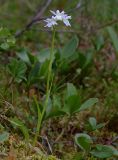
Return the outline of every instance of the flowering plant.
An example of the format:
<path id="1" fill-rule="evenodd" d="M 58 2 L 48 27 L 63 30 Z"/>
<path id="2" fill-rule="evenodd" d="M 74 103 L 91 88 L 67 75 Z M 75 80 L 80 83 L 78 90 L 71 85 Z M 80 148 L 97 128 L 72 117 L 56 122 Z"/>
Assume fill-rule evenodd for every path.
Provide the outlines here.
<path id="1" fill-rule="evenodd" d="M 48 103 L 50 96 L 52 85 L 53 81 L 52 68 L 54 53 L 54 49 L 55 35 L 55 30 L 53 30 L 52 42 L 50 55 L 48 69 L 47 81 L 46 88 L 46 94 L 44 103 L 42 112 L 40 111 L 39 107 L 37 104 L 38 115 L 38 120 L 36 132 L 34 140 L 34 146 L 37 140 L 38 136 L 38 135 L 40 131 L 43 119 L 45 115 L 46 110 L 48 105 Z M 58 23 L 56 22 L 61 21 L 67 26 L 71 26 L 69 20 L 70 18 L 71 20 L 71 16 L 68 16 L 64 11 L 60 12 L 58 9 L 56 12 L 52 11 L 50 12 L 54 15 L 50 18 L 48 18 L 45 20 L 43 20 L 47 23 L 45 27 L 50 27 L 48 28 L 52 27 L 52 28 L 56 25 L 58 25 Z M 36 101 L 36 97 L 35 99 L 36 105 L 37 103 L 38 104 L 37 100 Z"/>

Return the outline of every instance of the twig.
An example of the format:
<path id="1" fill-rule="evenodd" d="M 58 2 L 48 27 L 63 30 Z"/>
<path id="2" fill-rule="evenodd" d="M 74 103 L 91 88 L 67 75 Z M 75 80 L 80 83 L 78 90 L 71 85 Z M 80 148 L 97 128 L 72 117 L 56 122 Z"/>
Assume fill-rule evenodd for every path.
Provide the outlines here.
<path id="1" fill-rule="evenodd" d="M 56 138 L 55 143 L 57 143 L 62 137 L 63 136 L 66 129 L 71 119 L 71 117 L 70 115 L 65 123 L 64 127 L 58 137 Z"/>
<path id="2" fill-rule="evenodd" d="M 43 5 L 45 6 L 41 9 L 38 9 L 38 11 L 32 20 L 25 26 L 23 30 L 16 32 L 15 37 L 18 37 L 23 34 L 26 30 L 30 29 L 31 26 L 38 21 L 39 22 L 45 19 L 46 18 L 42 18 L 43 13 L 44 13 L 52 1 L 53 0 L 46 0 L 45 2 L 47 3 Z"/>
<path id="3" fill-rule="evenodd" d="M 61 139 L 65 131 L 65 128 L 63 128 L 61 132 L 57 138 L 56 139 L 54 143 L 57 143 L 60 139 L 60 137 Z"/>
<path id="4" fill-rule="evenodd" d="M 74 12 L 79 9 L 85 6 L 85 3 L 82 3 L 82 0 L 80 0 L 78 4 L 77 3 L 76 7 L 68 11 L 67 13 L 71 13 Z"/>
<path id="5" fill-rule="evenodd" d="M 118 19 L 115 19 L 107 23 L 100 26 L 96 27 L 95 31 L 96 29 L 96 31 L 102 29 L 102 28 L 106 28 L 107 27 L 115 24 L 118 23 Z"/>
<path id="6" fill-rule="evenodd" d="M 49 149 L 51 154 L 53 154 L 53 151 L 48 139 L 47 136 L 45 138 L 47 142 Z"/>
<path id="7" fill-rule="evenodd" d="M 37 10 L 36 9 L 33 5 L 34 4 L 31 4 L 29 0 L 24 0 L 26 1 L 22 0 L 22 3 L 25 3 L 27 5 L 28 9 L 30 9 L 33 13 Z"/>
<path id="8" fill-rule="evenodd" d="M 44 4 L 44 7 L 40 10 L 38 12 L 34 18 L 32 19 L 36 21 L 39 19 L 40 19 L 40 18 L 46 10 L 52 1 L 53 0 L 46 0 Z"/>

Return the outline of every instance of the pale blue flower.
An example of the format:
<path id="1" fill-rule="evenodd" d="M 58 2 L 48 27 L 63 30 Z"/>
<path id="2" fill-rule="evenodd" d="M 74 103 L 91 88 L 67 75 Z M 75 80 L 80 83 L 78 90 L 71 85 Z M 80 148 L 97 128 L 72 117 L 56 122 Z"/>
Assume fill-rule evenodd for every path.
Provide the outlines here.
<path id="1" fill-rule="evenodd" d="M 60 12 L 58 9 L 56 12 L 52 11 L 50 12 L 54 15 L 50 18 L 48 18 L 44 21 L 48 24 L 44 27 L 52 27 L 56 25 L 58 25 L 57 21 L 61 21 L 67 26 L 71 26 L 70 22 L 69 21 L 71 18 L 71 16 L 68 16 L 64 11 Z"/>
<path id="2" fill-rule="evenodd" d="M 50 12 L 55 16 L 52 16 L 54 20 L 55 19 L 57 21 L 63 21 L 66 26 L 71 26 L 69 20 L 70 18 L 71 20 L 71 16 L 68 16 L 64 11 L 60 12 L 58 9 L 56 12 L 52 11 Z"/>
<path id="3" fill-rule="evenodd" d="M 49 27 L 49 28 L 54 26 L 58 24 L 57 23 L 53 18 L 48 18 L 45 20 L 44 21 L 48 24 L 44 27 Z"/>

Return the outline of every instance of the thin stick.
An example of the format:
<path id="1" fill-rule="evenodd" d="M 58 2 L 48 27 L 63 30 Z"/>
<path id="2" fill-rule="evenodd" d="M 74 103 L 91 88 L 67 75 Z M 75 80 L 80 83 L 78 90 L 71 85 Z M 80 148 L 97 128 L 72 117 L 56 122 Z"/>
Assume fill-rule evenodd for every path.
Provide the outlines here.
<path id="1" fill-rule="evenodd" d="M 53 151 L 48 139 L 47 136 L 45 138 L 47 142 L 49 149 L 51 153 L 52 155 L 53 153 Z"/>
<path id="2" fill-rule="evenodd" d="M 40 10 L 40 8 L 34 17 L 25 27 L 23 27 L 25 28 L 20 31 L 16 32 L 15 36 L 16 38 L 23 34 L 26 30 L 29 30 L 32 25 L 36 22 L 38 21 L 39 22 L 45 19 L 46 18 L 42 18 L 43 13 L 44 13 L 52 1 L 53 0 L 46 0 L 45 2 L 47 3 L 43 5 L 45 6 Z"/>

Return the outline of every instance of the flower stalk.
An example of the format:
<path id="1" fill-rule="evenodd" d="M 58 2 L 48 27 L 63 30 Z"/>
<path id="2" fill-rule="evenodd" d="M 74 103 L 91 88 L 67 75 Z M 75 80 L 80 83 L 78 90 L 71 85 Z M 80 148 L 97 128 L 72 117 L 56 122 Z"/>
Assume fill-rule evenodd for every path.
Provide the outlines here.
<path id="1" fill-rule="evenodd" d="M 42 112 L 40 112 L 39 105 L 37 105 L 37 101 L 36 98 L 34 99 L 37 106 L 38 114 L 38 120 L 36 132 L 34 139 L 33 145 L 34 147 L 36 143 L 41 130 L 41 127 L 43 119 L 45 114 L 49 99 L 52 85 L 51 86 L 52 80 L 52 67 L 54 56 L 54 50 L 55 34 L 55 30 L 53 26 L 53 33 L 52 40 L 51 49 L 49 61 L 48 70 L 47 80 L 46 89 L 46 97 L 45 99 L 43 108 Z"/>

